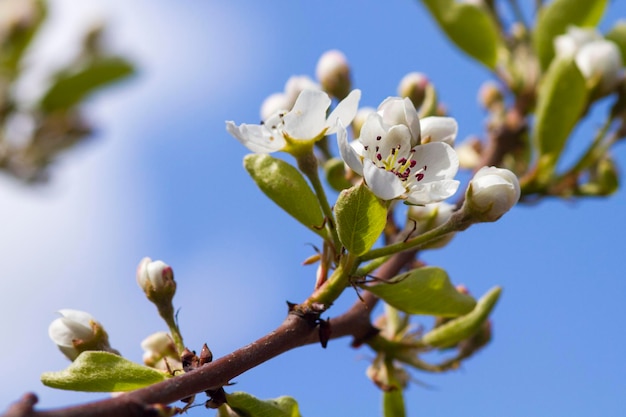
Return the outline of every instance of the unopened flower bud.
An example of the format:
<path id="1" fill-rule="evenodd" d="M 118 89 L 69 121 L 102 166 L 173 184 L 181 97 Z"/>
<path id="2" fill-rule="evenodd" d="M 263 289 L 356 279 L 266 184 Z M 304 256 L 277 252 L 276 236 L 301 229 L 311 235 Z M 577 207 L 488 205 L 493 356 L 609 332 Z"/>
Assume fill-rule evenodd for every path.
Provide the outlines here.
<path id="1" fill-rule="evenodd" d="M 409 206 L 408 218 L 414 221 L 409 223 L 407 226 L 414 226 L 415 230 L 411 233 L 411 237 L 416 236 L 433 229 L 447 222 L 452 215 L 455 206 L 444 202 L 439 203 L 427 204 L 423 206 Z M 455 233 L 450 233 L 429 243 L 422 248 L 425 249 L 434 249 L 444 247 L 454 237 Z"/>
<path id="2" fill-rule="evenodd" d="M 347 179 L 346 173 L 345 164 L 343 160 L 339 158 L 330 158 L 324 165 L 324 171 L 326 175 L 326 179 L 332 188 L 337 191 L 341 191 L 345 189 L 350 188 L 353 184 Z"/>
<path id="3" fill-rule="evenodd" d="M 613 42 L 605 40 L 597 40 L 589 43 L 583 46 L 576 56 L 575 60 L 578 67 L 585 78 L 590 81 L 592 88 L 597 87 L 600 94 L 605 94 L 611 92 L 622 80 L 624 76 L 621 53 L 617 45 Z"/>
<path id="4" fill-rule="evenodd" d="M 275 114 L 281 112 L 286 112 L 290 110 L 293 105 L 289 100 L 286 94 L 282 93 L 274 93 L 266 98 L 263 102 L 261 106 L 260 112 L 261 120 L 265 121 Z"/>
<path id="5" fill-rule="evenodd" d="M 324 91 L 330 95 L 340 100 L 344 99 L 351 90 L 351 73 L 348 61 L 344 54 L 338 50 L 331 50 L 324 53 L 320 58 L 317 64 L 316 71 L 316 75 Z"/>
<path id="6" fill-rule="evenodd" d="M 143 290 L 149 300 L 156 304 L 166 303 L 170 303 L 176 291 L 176 284 L 174 280 L 173 271 L 170 266 L 159 260 L 153 262 L 149 257 L 145 257 L 140 263 L 138 267 L 136 276 L 138 284 Z"/>
<path id="7" fill-rule="evenodd" d="M 85 351 L 105 351 L 117 354 L 120 354 L 109 345 L 108 336 L 102 325 L 92 316 L 88 313 L 81 311 L 69 309 L 65 309 L 58 311 L 62 316 L 51 323 L 48 330 L 49 336 L 65 356 L 72 360 L 76 359 L 81 352 Z"/>
<path id="8" fill-rule="evenodd" d="M 479 88 L 478 99 L 479 103 L 486 109 L 492 110 L 497 107 L 501 107 L 503 103 L 504 97 L 500 87 L 496 82 L 492 81 L 487 81 Z"/>
<path id="9" fill-rule="evenodd" d="M 614 42 L 604 39 L 599 32 L 591 28 L 582 28 L 570 26 L 565 34 L 555 37 L 554 45 L 557 56 L 574 59 L 580 71 L 587 80 L 590 88 L 596 90 L 598 94 L 603 95 L 611 92 L 624 78 L 622 57 L 619 48 Z"/>
<path id="10" fill-rule="evenodd" d="M 17 35 L 21 32 L 28 30 L 42 17 L 42 10 L 41 5 L 34 0 L 4 0 L 0 2 L 0 44 L 2 44 L 6 38 Z"/>
<path id="11" fill-rule="evenodd" d="M 141 342 L 141 346 L 144 351 L 143 360 L 146 365 L 152 367 L 159 369 L 167 369 L 168 366 L 175 369 L 181 368 L 180 360 L 180 356 L 177 351 L 174 341 L 168 333 L 164 332 L 157 332 L 147 337 Z"/>
<path id="12" fill-rule="evenodd" d="M 482 149 L 482 144 L 480 140 L 476 137 L 471 137 L 454 148 L 456 152 L 459 160 L 459 166 L 464 169 L 468 169 L 472 170 L 478 167 L 482 159 L 481 155 Z"/>
<path id="13" fill-rule="evenodd" d="M 466 193 L 466 199 L 463 210 L 469 211 L 469 214 L 476 219 L 483 222 L 489 222 L 496 221 L 516 204 L 519 200 L 521 193 L 519 182 L 516 176 L 510 170 L 493 167 L 483 167 L 475 174 L 468 187 Z"/>
<path id="14" fill-rule="evenodd" d="M 418 72 L 411 72 L 403 77 L 398 86 L 398 96 L 409 98 L 415 107 L 419 109 L 424 101 L 426 94 L 426 90 L 430 83 L 430 82 L 426 75 Z"/>
<path id="15" fill-rule="evenodd" d="M 582 195 L 607 196 L 616 192 L 619 188 L 619 174 L 614 162 L 609 155 L 605 155 L 589 168 L 588 181 L 579 186 L 579 190 Z"/>
<path id="16" fill-rule="evenodd" d="M 410 380 L 410 376 L 404 368 L 396 364 L 392 360 L 387 360 L 380 353 L 366 371 L 366 376 L 370 379 L 382 390 L 387 392 L 400 389 L 401 390 L 405 388 Z"/>
<path id="17" fill-rule="evenodd" d="M 289 78 L 285 85 L 283 93 L 276 93 L 269 95 L 263 102 L 260 111 L 261 120 L 266 121 L 279 112 L 287 112 L 291 110 L 300 94 L 304 90 L 320 90 L 320 86 L 307 76 L 303 75 L 301 76 L 293 76 Z"/>

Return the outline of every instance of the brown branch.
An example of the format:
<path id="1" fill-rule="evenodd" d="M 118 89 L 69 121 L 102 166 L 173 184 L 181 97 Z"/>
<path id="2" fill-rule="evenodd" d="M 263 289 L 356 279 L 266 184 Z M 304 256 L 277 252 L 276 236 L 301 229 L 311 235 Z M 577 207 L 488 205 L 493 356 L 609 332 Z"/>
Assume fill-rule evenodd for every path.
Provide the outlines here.
<path id="1" fill-rule="evenodd" d="M 204 365 L 194 370 L 159 383 L 115 397 L 84 404 L 53 410 L 37 410 L 33 408 L 38 399 L 33 393 L 26 394 L 5 412 L 1 417 L 105 417 L 109 416 L 124 417 L 137 417 L 155 414 L 152 405 L 161 404 L 169 404 L 203 391 L 218 388 L 225 385 L 234 378 L 268 360 L 297 347 L 319 342 L 319 336 L 315 322 L 295 314 L 289 314 L 283 323 L 273 331 L 256 341 L 210 363 Z M 349 335 L 354 338 L 353 346 L 358 346 L 368 338 L 377 333 L 377 329 L 371 325 L 370 315 L 378 300 L 373 294 L 366 292 L 347 312 L 330 320 L 331 340 Z M 378 279 L 387 280 L 394 276 L 415 257 L 415 251 L 409 251 L 394 256 L 377 271 Z"/>

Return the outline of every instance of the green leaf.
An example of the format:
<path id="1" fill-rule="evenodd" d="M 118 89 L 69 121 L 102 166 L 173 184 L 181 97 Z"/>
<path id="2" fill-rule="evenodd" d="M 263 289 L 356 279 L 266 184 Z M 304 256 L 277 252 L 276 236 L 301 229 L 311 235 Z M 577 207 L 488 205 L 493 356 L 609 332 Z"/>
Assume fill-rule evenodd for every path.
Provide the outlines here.
<path id="1" fill-rule="evenodd" d="M 262 191 L 281 208 L 305 226 L 322 237 L 326 237 L 326 229 L 322 227 L 324 223 L 324 217 L 317 198 L 302 175 L 296 168 L 284 161 L 265 154 L 249 154 L 244 157 L 244 167 Z"/>
<path id="2" fill-rule="evenodd" d="M 622 63 L 626 62 L 626 20 L 621 20 L 616 23 L 610 31 L 606 34 L 605 38 L 616 43 L 621 51 L 622 59 Z"/>
<path id="3" fill-rule="evenodd" d="M 463 51 L 489 68 L 494 69 L 497 63 L 498 50 L 501 44 L 498 28 L 486 9 L 469 3 L 458 3 L 454 0 L 422 0 L 441 28 L 451 41 L 457 45 Z"/>
<path id="4" fill-rule="evenodd" d="M 47 372 L 41 375 L 41 380 L 44 385 L 54 388 L 68 390 L 90 392 L 125 392 L 151 385 L 167 379 L 169 375 L 163 372 L 130 361 L 112 353 L 100 351 L 85 351 L 79 355 L 69 367 L 64 370 L 56 372 Z"/>
<path id="5" fill-rule="evenodd" d="M 386 283 L 369 286 L 362 285 L 361 287 L 373 293 L 395 308 L 410 314 L 423 314 L 447 317 L 454 317 L 470 313 L 477 303 L 471 296 L 458 292 L 451 283 L 445 270 L 435 267 L 424 267 L 396 276 Z"/>
<path id="6" fill-rule="evenodd" d="M 119 57 L 105 57 L 96 59 L 88 64 L 86 67 L 76 72 L 69 73 L 65 72 L 61 73 L 41 99 L 40 103 L 41 109 L 47 112 L 51 112 L 56 110 L 67 109 L 77 104 L 89 95 L 106 86 L 114 82 L 127 77 L 134 72 L 132 65 L 127 61 Z"/>
<path id="7" fill-rule="evenodd" d="M 227 404 L 242 417 L 301 417 L 296 400 L 291 397 L 286 396 L 282 396 L 275 399 L 265 400 L 261 400 L 251 395 L 244 392 L 237 392 L 230 394 L 226 394 Z"/>
<path id="8" fill-rule="evenodd" d="M 559 58 L 554 60 L 539 88 L 535 119 L 534 134 L 535 145 L 539 151 L 541 160 L 539 164 L 542 171 L 539 176 L 551 175 L 560 155 L 564 148 L 568 138 L 584 110 L 588 99 L 588 91 L 585 79 L 572 59 Z"/>
<path id="9" fill-rule="evenodd" d="M 37 0 L 32 3 L 32 9 L 27 23 L 23 22 L 18 25 L 11 25 L 4 23 L 4 30 L 12 26 L 8 32 L 3 34 L 5 38 L 0 41 L 0 66 L 4 68 L 3 75 L 12 78 L 16 78 L 19 72 L 24 54 L 28 49 L 40 28 L 47 17 L 47 6 L 45 1 L 41 0 Z M 31 4 L 25 7 L 30 8 Z"/>
<path id="10" fill-rule="evenodd" d="M 488 317 L 493 308 L 497 302 L 501 293 L 501 287 L 494 287 L 483 296 L 478 302 L 475 307 L 470 313 L 452 320 L 440 326 L 435 328 L 424 335 L 421 341 L 427 345 L 435 347 L 442 348 L 453 346 L 462 340 L 469 338 L 477 332 Z"/>
<path id="11" fill-rule="evenodd" d="M 555 54 L 554 45 L 554 38 L 557 36 L 566 32 L 568 26 L 593 27 L 597 25 L 604 13 L 608 0 L 554 0 L 553 2 L 541 8 L 538 16 L 533 38 L 533 42 L 542 70 L 548 68 Z"/>
<path id="12" fill-rule="evenodd" d="M 380 236 L 386 224 L 387 218 L 387 209 L 384 203 L 374 195 L 368 187 L 361 183 L 361 184 L 342 191 L 337 200 L 335 207 L 335 212 L 337 231 L 340 239 L 345 248 L 354 255 L 361 255 L 367 252 L 373 245 Z"/>

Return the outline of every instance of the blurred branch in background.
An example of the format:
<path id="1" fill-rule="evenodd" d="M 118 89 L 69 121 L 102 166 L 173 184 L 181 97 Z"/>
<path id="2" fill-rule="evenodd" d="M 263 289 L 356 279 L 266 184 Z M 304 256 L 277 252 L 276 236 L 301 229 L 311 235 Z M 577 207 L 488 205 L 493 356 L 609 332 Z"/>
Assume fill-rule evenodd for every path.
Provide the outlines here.
<path id="1" fill-rule="evenodd" d="M 14 178 L 27 183 L 47 181 L 49 174 L 49 167 L 62 152 L 86 140 L 94 130 L 84 115 L 83 105 L 90 96 L 118 81 L 126 79 L 134 73 L 133 65 L 124 58 L 109 52 L 103 42 L 103 26 L 95 25 L 82 37 L 79 53 L 48 77 L 50 81 L 33 103 L 28 103 L 16 93 L 16 86 L 28 69 L 24 61 L 47 17 L 46 1 L 40 0 L 1 0 L 0 5 L 0 170 Z"/>

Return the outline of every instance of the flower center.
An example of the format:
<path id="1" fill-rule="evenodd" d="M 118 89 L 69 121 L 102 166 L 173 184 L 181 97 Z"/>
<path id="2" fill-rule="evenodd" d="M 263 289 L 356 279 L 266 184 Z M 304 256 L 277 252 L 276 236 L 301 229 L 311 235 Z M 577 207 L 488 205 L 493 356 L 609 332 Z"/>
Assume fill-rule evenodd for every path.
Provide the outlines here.
<path id="1" fill-rule="evenodd" d="M 401 148 L 400 143 L 395 147 L 391 148 L 388 155 L 384 157 L 380 150 L 380 146 L 376 145 L 374 149 L 372 161 L 379 167 L 395 174 L 399 178 L 403 181 L 407 181 L 412 175 L 418 182 L 424 179 L 427 164 L 417 169 L 417 161 L 413 159 L 415 153 L 415 149 L 410 150 L 408 157 L 399 157 L 399 152 Z M 369 146 L 365 146 L 365 150 L 372 155 L 369 149 Z M 376 140 L 379 141 L 383 138 L 377 135 Z"/>
<path id="2" fill-rule="evenodd" d="M 260 124 L 269 131 L 270 135 L 269 140 L 271 141 L 275 140 L 274 136 L 278 134 L 283 136 L 282 128 L 284 124 L 284 120 L 285 112 L 279 112 L 274 115 L 270 117 L 265 121 L 261 121 Z"/>

